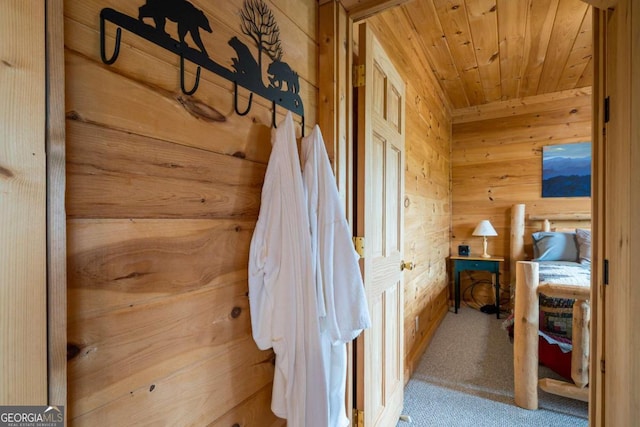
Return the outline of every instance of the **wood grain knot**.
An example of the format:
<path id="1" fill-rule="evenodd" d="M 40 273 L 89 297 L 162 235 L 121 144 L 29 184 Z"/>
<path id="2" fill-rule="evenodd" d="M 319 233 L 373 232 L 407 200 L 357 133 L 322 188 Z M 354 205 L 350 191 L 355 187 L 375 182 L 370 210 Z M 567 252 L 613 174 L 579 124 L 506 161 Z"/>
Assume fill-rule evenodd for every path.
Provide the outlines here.
<path id="1" fill-rule="evenodd" d="M 71 360 L 79 355 L 81 350 L 79 346 L 73 343 L 67 343 L 67 361 Z"/>
<path id="2" fill-rule="evenodd" d="M 234 318 L 238 318 L 240 315 L 242 311 L 243 310 L 239 307 L 234 307 L 231 312 L 231 317 Z"/>
<path id="3" fill-rule="evenodd" d="M 127 275 L 114 278 L 114 281 L 124 280 L 129 279 L 133 279 L 137 278 L 142 277 L 149 274 L 149 273 L 136 272 L 132 272 L 128 274 Z"/>
<path id="4" fill-rule="evenodd" d="M 82 117 L 80 115 L 77 111 L 72 110 L 72 111 L 67 112 L 65 116 L 66 119 L 77 121 L 82 121 Z"/>
<path id="5" fill-rule="evenodd" d="M 8 169 L 4 167 L 0 166 L 0 175 L 2 175 L 8 178 L 12 178 L 14 175 L 11 170 Z"/>
<path id="6" fill-rule="evenodd" d="M 183 168 L 185 167 L 175 163 L 161 163 L 163 164 L 159 164 L 159 166 L 168 168 L 172 169 L 179 168 Z"/>
<path id="7" fill-rule="evenodd" d="M 226 117 L 215 109 L 203 103 L 198 101 L 194 101 L 190 98 L 179 96 L 177 99 L 184 108 L 193 116 L 199 119 L 201 119 L 207 122 L 226 122 Z"/>

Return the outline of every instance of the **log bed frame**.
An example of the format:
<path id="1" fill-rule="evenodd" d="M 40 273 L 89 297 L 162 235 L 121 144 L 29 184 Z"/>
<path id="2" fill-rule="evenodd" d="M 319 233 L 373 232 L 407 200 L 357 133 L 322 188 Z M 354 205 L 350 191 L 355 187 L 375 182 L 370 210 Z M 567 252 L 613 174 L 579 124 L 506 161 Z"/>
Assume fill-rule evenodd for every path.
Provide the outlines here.
<path id="1" fill-rule="evenodd" d="M 588 381 L 589 373 L 589 363 L 590 283 L 574 285 L 547 283 L 539 283 L 538 266 L 537 262 L 525 261 L 526 257 L 524 250 L 525 222 L 525 204 L 513 205 L 511 213 L 511 257 L 510 262 L 512 278 L 515 271 L 514 332 L 514 395 L 516 405 L 526 409 L 538 409 L 538 387 L 547 392 L 584 401 L 589 399 Z M 539 292 L 551 297 L 576 299 L 573 306 L 571 375 L 573 383 L 547 378 L 538 380 L 538 366 Z M 551 231 L 551 222 L 575 222 L 590 221 L 590 214 L 572 214 L 570 215 L 538 216 L 529 216 L 529 221 L 542 221 L 544 231 Z"/>

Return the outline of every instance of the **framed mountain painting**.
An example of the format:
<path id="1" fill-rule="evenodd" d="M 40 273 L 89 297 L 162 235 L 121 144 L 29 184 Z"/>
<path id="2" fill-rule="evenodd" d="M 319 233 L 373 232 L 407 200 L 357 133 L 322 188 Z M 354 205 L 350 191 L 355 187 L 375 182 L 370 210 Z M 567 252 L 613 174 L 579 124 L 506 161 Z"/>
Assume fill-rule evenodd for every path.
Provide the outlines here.
<path id="1" fill-rule="evenodd" d="M 542 197 L 591 197 L 591 142 L 581 142 L 577 143 L 547 146 L 543 147 L 542 163 Z"/>

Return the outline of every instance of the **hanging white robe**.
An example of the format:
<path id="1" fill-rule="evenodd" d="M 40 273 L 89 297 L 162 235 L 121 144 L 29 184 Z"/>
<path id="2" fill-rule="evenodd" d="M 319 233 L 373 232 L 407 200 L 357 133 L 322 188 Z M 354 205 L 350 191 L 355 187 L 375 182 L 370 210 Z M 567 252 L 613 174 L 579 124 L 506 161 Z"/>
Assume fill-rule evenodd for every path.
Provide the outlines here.
<path id="1" fill-rule="evenodd" d="M 292 117 L 289 112 L 285 119 L 272 133 L 272 150 L 266 172 L 262 191 L 260 211 L 250 246 L 249 263 L 249 297 L 253 338 L 261 350 L 273 348 L 276 358 L 271 409 L 276 415 L 287 420 L 288 427 L 326 427 L 328 423 L 327 388 L 323 355 L 320 345 L 320 335 L 315 286 L 311 266 L 311 245 L 308 218 Z"/>
<path id="2" fill-rule="evenodd" d="M 303 167 L 303 179 L 307 200 L 307 208 L 311 232 L 312 266 L 316 283 L 316 294 L 319 295 L 318 310 L 320 317 L 321 338 L 325 363 L 325 376 L 328 384 L 329 418 L 329 427 L 343 427 L 349 425 L 345 409 L 345 396 L 347 361 L 346 343 L 356 338 L 363 329 L 370 327 L 370 318 L 360 270 L 358 262 L 359 258 L 352 243 L 351 233 L 339 195 L 320 129 L 316 124 L 309 136 L 302 140 L 301 154 Z"/>

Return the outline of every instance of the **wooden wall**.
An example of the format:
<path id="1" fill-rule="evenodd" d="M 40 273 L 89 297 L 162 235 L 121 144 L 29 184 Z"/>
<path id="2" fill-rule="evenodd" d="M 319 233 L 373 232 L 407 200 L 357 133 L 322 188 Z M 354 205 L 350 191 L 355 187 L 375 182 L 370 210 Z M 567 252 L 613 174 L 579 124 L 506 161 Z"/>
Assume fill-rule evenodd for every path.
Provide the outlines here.
<path id="1" fill-rule="evenodd" d="M 451 253 L 457 254 L 457 245 L 468 244 L 474 254 L 482 254 L 482 238 L 472 236 L 472 231 L 480 220 L 489 218 L 499 236 L 488 238 L 488 253 L 506 258 L 501 267 L 501 285 L 507 296 L 510 282 L 509 262 L 510 246 L 510 212 L 513 204 L 524 203 L 526 207 L 526 235 L 540 228 L 539 223 L 528 220 L 529 215 L 537 215 L 571 213 L 589 213 L 591 209 L 590 198 L 541 198 L 542 146 L 591 140 L 591 87 L 510 101 L 498 102 L 478 107 L 456 110 L 453 115 L 452 176 L 452 191 L 453 203 Z M 475 292 L 480 303 L 494 303 L 489 286 Z M 532 255 L 530 238 L 525 238 L 525 251 Z M 490 278 L 474 272 L 474 278 L 478 280 Z"/>
<path id="2" fill-rule="evenodd" d="M 99 12 L 106 6 L 137 18 L 142 0 L 67 0 L 65 6 L 68 256 L 68 411 L 72 425 L 221 425 L 264 426 L 284 424 L 271 413 L 270 404 L 274 359 L 271 351 L 259 351 L 251 336 L 247 291 L 247 268 L 249 244 L 260 205 L 261 188 L 270 150 L 271 103 L 255 95 L 249 116 L 234 114 L 232 84 L 203 69 L 199 89 L 192 97 L 180 93 L 178 57 L 125 30 L 118 62 L 108 67 L 101 62 L 99 48 Z M 313 0 L 266 0 L 279 25 L 284 58 L 299 74 L 308 130 L 316 122 L 317 74 L 317 2 Z M 242 1 L 189 0 L 207 16 L 214 32 L 200 32 L 211 58 L 229 69 L 236 54 L 226 42 L 236 35 L 256 52 L 250 39 L 240 32 Z M 107 56 L 114 44 L 115 25 L 107 23 Z M 195 65 L 188 63 L 187 86 L 194 80 Z M 248 91 L 240 89 L 240 109 L 248 103 Z M 167 30 L 176 38 L 175 24 L 167 22 Z"/>
<path id="3" fill-rule="evenodd" d="M 451 209 L 450 168 L 451 120 L 450 107 L 434 78 L 430 73 L 430 69 L 412 33 L 413 29 L 403 8 L 393 8 L 369 20 L 377 34 L 384 34 L 379 39 L 406 83 L 406 128 L 405 213 L 405 260 L 415 262 L 415 270 L 405 272 L 405 339 L 405 380 L 407 381 L 434 333 L 448 309 L 448 275 L 446 262 L 449 252 Z"/>
<path id="4" fill-rule="evenodd" d="M 47 174 L 45 149 L 46 105 L 45 7 L 43 2 L 27 2 L 20 0 L 3 0 L 0 5 L 0 119 L 0 279 L 0 405 L 42 405 L 47 403 L 47 327 L 46 178 Z"/>

